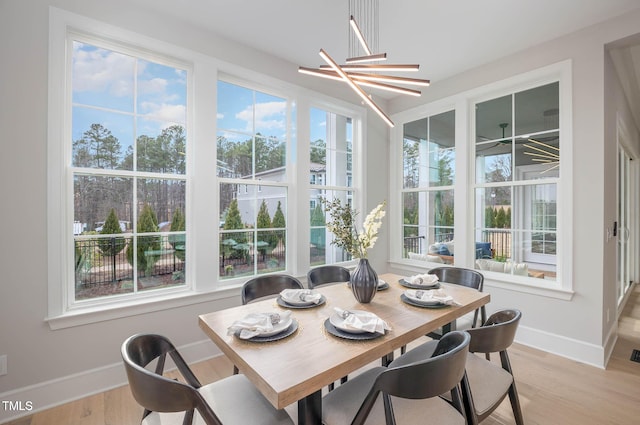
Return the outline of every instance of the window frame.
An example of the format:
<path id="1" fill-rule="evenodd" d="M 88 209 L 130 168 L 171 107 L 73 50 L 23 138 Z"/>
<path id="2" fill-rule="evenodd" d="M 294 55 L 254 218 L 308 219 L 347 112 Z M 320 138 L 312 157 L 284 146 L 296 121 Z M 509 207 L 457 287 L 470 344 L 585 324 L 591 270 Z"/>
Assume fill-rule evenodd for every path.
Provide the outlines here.
<path id="1" fill-rule="evenodd" d="M 394 115 L 393 119 L 397 124 L 392 133 L 392 141 L 390 150 L 391 164 L 390 184 L 398 193 L 402 187 L 402 129 L 404 124 L 445 111 L 448 106 L 455 105 L 456 119 L 456 179 L 454 184 L 456 252 L 454 266 L 475 268 L 473 250 L 475 214 L 468 214 L 467 205 L 474 205 L 475 191 L 475 118 L 474 107 L 477 103 L 559 81 L 559 98 L 561 142 L 563 154 L 557 186 L 558 207 L 557 212 L 558 251 L 557 256 L 557 277 L 555 281 L 530 277 L 483 271 L 486 285 L 519 292 L 530 293 L 568 300 L 573 296 L 572 270 L 573 232 L 571 219 L 573 212 L 571 192 L 573 163 L 572 156 L 573 137 L 572 126 L 572 95 L 571 60 L 565 60 L 444 98 Z M 393 266 L 419 271 L 441 265 L 436 263 L 423 263 L 402 258 L 402 214 L 400 198 L 396 195 L 390 211 L 396 231 L 392 235 L 390 249 L 390 260 Z"/>

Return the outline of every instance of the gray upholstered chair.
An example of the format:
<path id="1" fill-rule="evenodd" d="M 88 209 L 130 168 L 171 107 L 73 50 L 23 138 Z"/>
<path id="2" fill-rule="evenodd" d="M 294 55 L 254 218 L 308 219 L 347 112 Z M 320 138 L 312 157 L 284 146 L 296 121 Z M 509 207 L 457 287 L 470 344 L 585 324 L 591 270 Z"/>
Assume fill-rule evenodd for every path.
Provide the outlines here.
<path id="1" fill-rule="evenodd" d="M 139 334 L 128 338 L 121 347 L 121 351 L 131 391 L 135 399 L 144 409 L 141 423 L 145 425 L 159 424 L 168 425 L 187 425 L 195 423 L 204 423 L 208 425 L 258 425 L 290 425 L 294 423 L 285 411 L 275 409 L 244 375 L 236 375 L 202 386 L 174 346 L 166 337 L 152 334 Z M 181 380 L 170 379 L 162 375 L 167 355 L 172 359 L 181 375 Z"/>
<path id="2" fill-rule="evenodd" d="M 324 265 L 326 266 L 321 266 L 311 269 L 307 274 L 307 283 L 309 288 L 313 288 L 323 284 L 339 282 L 346 282 L 350 280 L 350 273 L 348 269 L 342 266 L 330 265 Z"/>
<path id="3" fill-rule="evenodd" d="M 323 424 L 328 425 L 381 425 L 385 424 L 412 425 L 426 422 L 441 425 L 464 425 L 466 422 L 460 389 L 460 384 L 465 372 L 465 365 L 470 337 L 466 332 L 453 331 L 437 341 L 430 341 L 433 345 L 433 350 L 426 356 L 414 362 L 405 362 L 402 355 L 387 367 L 377 367 L 370 369 L 355 377 L 326 395 L 323 399 Z M 450 404 L 438 396 L 447 391 L 454 402 Z"/>
<path id="4" fill-rule="evenodd" d="M 502 402 L 508 394 L 516 424 L 524 425 L 524 420 L 517 392 L 516 385 L 507 350 L 513 343 L 518 325 L 521 318 L 521 311 L 513 309 L 508 309 L 493 313 L 482 326 L 468 330 L 471 337 L 466 367 L 467 372 L 466 377 L 463 381 L 463 394 L 466 401 L 469 424 L 476 425 L 488 417 Z M 501 366 L 473 353 L 485 354 L 500 353 Z"/>

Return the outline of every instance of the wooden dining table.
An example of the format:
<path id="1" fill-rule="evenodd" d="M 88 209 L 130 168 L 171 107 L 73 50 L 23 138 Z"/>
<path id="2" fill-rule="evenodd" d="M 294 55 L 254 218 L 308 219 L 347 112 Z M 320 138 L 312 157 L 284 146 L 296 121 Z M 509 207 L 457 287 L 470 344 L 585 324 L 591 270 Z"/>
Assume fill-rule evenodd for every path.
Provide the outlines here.
<path id="1" fill-rule="evenodd" d="M 372 362 L 380 363 L 381 359 L 403 346 L 423 336 L 488 303 L 491 295 L 466 287 L 441 282 L 441 287 L 458 303 L 441 308 L 425 308 L 407 304 L 400 299 L 406 288 L 398 283 L 403 276 L 392 274 L 383 274 L 378 276 L 389 284 L 388 289 L 378 291 L 370 303 L 364 304 L 357 302 L 346 283 L 342 282 L 318 287 L 314 289 L 327 299 L 323 304 L 310 308 L 290 308 L 291 316 L 297 323 L 298 329 L 288 337 L 273 342 L 256 342 L 244 340 L 226 331 L 230 325 L 251 313 L 281 312 L 285 310 L 274 298 L 200 315 L 199 326 L 230 360 L 258 389 L 274 407 L 281 409 L 297 402 L 298 425 L 320 425 L 322 414 L 322 389 L 335 381 Z M 347 310 L 361 310 L 374 313 L 386 322 L 392 328 L 382 336 L 369 340 L 351 340 L 335 336 L 327 331 L 324 324 L 336 307 Z"/>

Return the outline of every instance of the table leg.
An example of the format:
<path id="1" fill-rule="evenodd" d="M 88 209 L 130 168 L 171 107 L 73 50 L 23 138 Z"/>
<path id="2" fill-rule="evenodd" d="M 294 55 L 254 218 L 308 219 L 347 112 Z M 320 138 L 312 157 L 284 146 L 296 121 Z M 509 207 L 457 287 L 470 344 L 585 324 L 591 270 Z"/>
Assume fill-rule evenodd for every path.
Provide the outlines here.
<path id="1" fill-rule="evenodd" d="M 319 390 L 298 401 L 298 425 L 322 425 L 322 392 Z"/>

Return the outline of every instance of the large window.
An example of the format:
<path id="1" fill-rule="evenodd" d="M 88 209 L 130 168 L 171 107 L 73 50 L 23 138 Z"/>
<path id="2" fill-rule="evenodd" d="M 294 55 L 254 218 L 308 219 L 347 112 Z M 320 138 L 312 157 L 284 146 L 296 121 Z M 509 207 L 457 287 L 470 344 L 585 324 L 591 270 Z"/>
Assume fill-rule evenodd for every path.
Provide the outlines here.
<path id="1" fill-rule="evenodd" d="M 354 191 L 353 186 L 353 131 L 352 118 L 317 108 L 310 108 L 310 124 L 311 132 L 309 160 L 310 164 L 309 179 L 311 186 L 310 195 L 310 250 L 309 257 L 311 266 L 347 261 L 351 259 L 349 254 L 341 248 L 331 244 L 333 236 L 326 228 L 326 215 L 324 211 L 322 200 L 340 200 L 342 204 L 354 207 L 353 202 Z"/>
<path id="2" fill-rule="evenodd" d="M 219 178 L 219 193 L 220 229 L 219 236 L 220 268 L 219 276 L 223 279 L 284 270 L 287 266 L 286 255 L 288 190 L 287 149 L 287 100 L 279 97 L 223 81 L 218 81 L 218 97 L 217 174 Z"/>
<path id="3" fill-rule="evenodd" d="M 560 169 L 559 85 L 557 82 L 477 103 L 475 109 L 475 239 L 486 244 L 490 254 L 476 262 L 476 267 L 483 270 L 526 276 L 552 278 L 556 277 L 558 180 Z"/>
<path id="4" fill-rule="evenodd" d="M 568 61 L 529 72 L 404 112 L 395 117 L 402 127 L 394 130 L 392 148 L 392 184 L 399 192 L 394 212 L 398 233 L 392 236 L 392 260 L 403 266 L 430 268 L 442 263 L 481 270 L 489 282 L 501 285 L 522 284 L 519 289 L 561 297 L 571 292 L 571 173 L 571 157 L 566 153 L 571 151 L 571 67 Z"/>
<path id="5" fill-rule="evenodd" d="M 70 163 L 68 175 L 73 189 L 73 226 L 67 226 L 73 233 L 73 275 L 71 290 L 73 302 L 185 285 L 186 237 L 185 227 L 186 189 L 186 148 L 187 138 L 186 117 L 187 69 L 183 66 L 146 58 L 128 50 L 102 46 L 71 34 L 68 40 L 70 48 L 71 139 L 68 144 Z"/>
<path id="6" fill-rule="evenodd" d="M 50 57 L 48 165 L 48 278 L 49 324 L 53 329 L 136 314 L 227 297 L 227 291 L 241 285 L 248 277 L 268 273 L 307 274 L 313 256 L 321 251 L 320 262 L 344 261 L 340 253 L 324 248 L 331 243 L 320 224 L 324 237 L 312 244 L 310 238 L 308 214 L 318 208 L 320 196 L 342 196 L 357 206 L 363 205 L 360 188 L 353 187 L 355 168 L 361 171 L 360 159 L 353 157 L 353 145 L 361 143 L 364 108 L 306 91 L 282 81 L 204 56 L 195 52 L 53 8 L 50 30 Z M 310 181 L 320 189 L 310 198 Z M 310 105 L 323 105 L 313 111 Z"/>
<path id="7" fill-rule="evenodd" d="M 426 260 L 441 263 L 452 263 L 454 232 L 454 191 L 453 187 L 455 178 L 455 111 L 449 111 L 407 123 L 403 127 L 402 161 L 403 169 L 402 206 L 403 232 L 403 258 Z"/>

